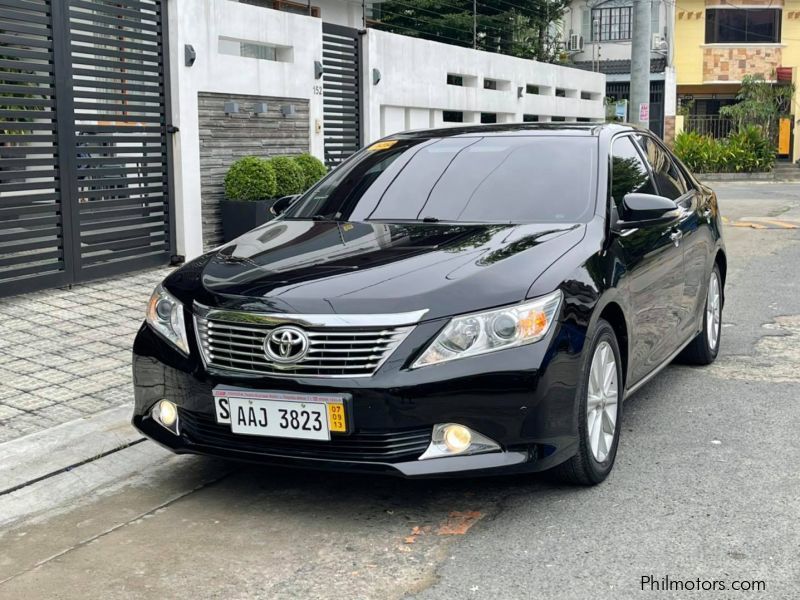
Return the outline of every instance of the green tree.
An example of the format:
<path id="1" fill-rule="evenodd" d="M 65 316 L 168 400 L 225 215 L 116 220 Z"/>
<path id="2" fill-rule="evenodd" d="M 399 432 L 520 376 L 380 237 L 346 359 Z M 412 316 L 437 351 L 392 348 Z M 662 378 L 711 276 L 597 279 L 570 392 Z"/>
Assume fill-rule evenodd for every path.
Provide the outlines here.
<path id="1" fill-rule="evenodd" d="M 720 115 L 731 118 L 736 129 L 741 131 L 750 126 L 758 126 L 768 139 L 773 139 L 777 131 L 778 122 L 780 118 L 789 114 L 794 89 L 793 85 L 778 85 L 765 81 L 761 75 L 745 75 L 742 81 L 741 87 L 736 98 L 738 103 L 720 108 Z"/>
<path id="2" fill-rule="evenodd" d="M 569 4 L 568 0 L 517 0 L 509 3 L 504 0 L 480 0 L 476 22 L 477 35 L 473 38 L 473 0 L 388 0 L 372 4 L 371 26 L 405 35 L 471 47 L 475 44 L 478 49 L 554 63 L 559 57 L 559 40 L 553 29 L 552 25 L 560 20 Z"/>

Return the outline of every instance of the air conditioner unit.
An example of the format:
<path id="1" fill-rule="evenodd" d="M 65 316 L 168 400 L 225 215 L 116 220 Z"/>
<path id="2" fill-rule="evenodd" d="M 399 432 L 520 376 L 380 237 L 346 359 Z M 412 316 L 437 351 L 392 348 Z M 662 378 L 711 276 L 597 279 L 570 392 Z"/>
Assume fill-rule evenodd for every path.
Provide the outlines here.
<path id="1" fill-rule="evenodd" d="M 668 47 L 666 40 L 662 35 L 658 33 L 654 33 L 652 37 L 652 45 L 651 47 L 652 51 L 666 51 Z"/>
<path id="2" fill-rule="evenodd" d="M 582 52 L 584 48 L 584 40 L 582 35 L 574 33 L 571 33 L 569 39 L 568 50 L 575 52 Z"/>

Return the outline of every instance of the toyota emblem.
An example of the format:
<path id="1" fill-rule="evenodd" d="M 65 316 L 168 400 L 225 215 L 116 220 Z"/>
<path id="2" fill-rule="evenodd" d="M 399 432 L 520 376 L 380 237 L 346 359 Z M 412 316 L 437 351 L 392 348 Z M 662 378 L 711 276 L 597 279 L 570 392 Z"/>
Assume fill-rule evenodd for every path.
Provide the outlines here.
<path id="1" fill-rule="evenodd" d="M 266 338 L 264 342 L 264 351 L 267 357 L 273 362 L 283 364 L 289 364 L 296 363 L 304 358 L 308 350 L 308 338 L 304 332 L 297 327 L 289 326 L 282 326 L 273 330 Z"/>

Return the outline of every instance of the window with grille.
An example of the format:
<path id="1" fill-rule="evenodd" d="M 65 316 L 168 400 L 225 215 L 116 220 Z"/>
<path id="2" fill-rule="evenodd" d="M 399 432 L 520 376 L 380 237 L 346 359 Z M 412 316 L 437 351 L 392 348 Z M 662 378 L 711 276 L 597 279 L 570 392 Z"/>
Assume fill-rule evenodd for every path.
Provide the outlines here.
<path id="1" fill-rule="evenodd" d="M 630 6 L 616 7 L 592 9 L 592 41 L 622 41 L 631 39 L 632 7 Z"/>

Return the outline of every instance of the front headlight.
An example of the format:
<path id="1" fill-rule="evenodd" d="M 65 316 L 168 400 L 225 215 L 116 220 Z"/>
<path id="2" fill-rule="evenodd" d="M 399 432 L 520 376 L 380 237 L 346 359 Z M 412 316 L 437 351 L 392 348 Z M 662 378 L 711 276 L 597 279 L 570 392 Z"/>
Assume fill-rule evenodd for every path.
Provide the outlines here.
<path id="1" fill-rule="evenodd" d="M 411 367 L 414 368 L 431 365 L 535 342 L 543 338 L 548 332 L 557 316 L 563 293 L 558 289 L 554 293 L 516 305 L 484 312 L 454 317 Z"/>
<path id="2" fill-rule="evenodd" d="M 185 354 L 189 355 L 189 348 L 185 325 L 183 305 L 166 290 L 160 283 L 155 289 L 149 301 L 146 316 L 146 321 L 153 330 Z"/>

